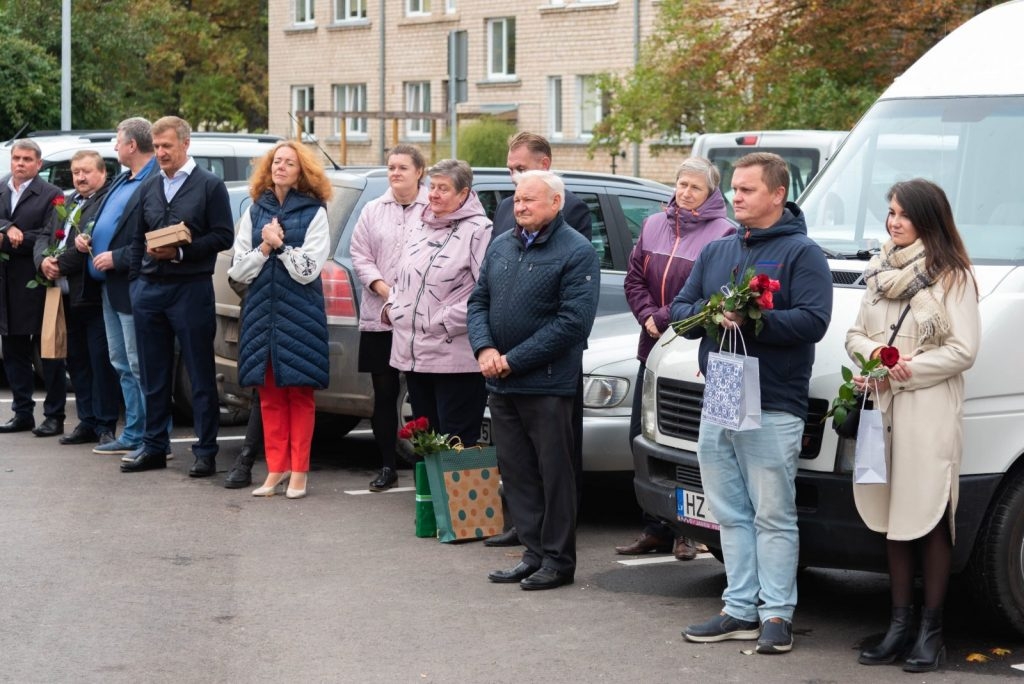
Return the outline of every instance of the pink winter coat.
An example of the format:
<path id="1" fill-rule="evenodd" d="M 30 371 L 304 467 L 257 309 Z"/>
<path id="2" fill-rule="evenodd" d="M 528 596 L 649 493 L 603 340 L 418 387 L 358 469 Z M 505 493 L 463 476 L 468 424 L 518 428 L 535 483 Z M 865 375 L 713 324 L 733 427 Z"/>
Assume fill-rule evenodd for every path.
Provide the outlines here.
<path id="1" fill-rule="evenodd" d="M 389 317 L 394 330 L 390 365 L 398 370 L 430 373 L 479 373 L 479 367 L 469 343 L 467 331 L 467 303 L 476 283 L 484 256 L 491 239 L 492 225 L 475 193 L 471 191 L 466 201 L 459 209 L 438 220 L 428 207 L 424 212 L 421 225 L 409 234 L 402 252 L 398 275 L 389 298 Z"/>
<path id="2" fill-rule="evenodd" d="M 359 217 L 351 239 L 350 252 L 356 275 L 362 284 L 359 312 L 359 330 L 380 332 L 391 330 L 391 326 L 381 320 L 381 312 L 386 300 L 368 288 L 375 280 L 383 280 L 389 287 L 393 287 L 398 275 L 400 257 L 408 235 L 420 227 L 422 215 L 428 204 L 426 187 L 421 186 L 414 202 L 405 208 L 397 202 L 390 188 L 380 197 L 366 204 Z"/>

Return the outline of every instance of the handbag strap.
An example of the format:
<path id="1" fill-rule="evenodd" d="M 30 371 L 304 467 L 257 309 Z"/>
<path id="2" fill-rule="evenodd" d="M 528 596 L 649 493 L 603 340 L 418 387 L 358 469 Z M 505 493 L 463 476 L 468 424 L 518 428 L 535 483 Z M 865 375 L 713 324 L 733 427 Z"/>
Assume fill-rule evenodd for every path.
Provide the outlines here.
<path id="1" fill-rule="evenodd" d="M 904 309 L 895 325 L 892 328 L 892 333 L 886 345 L 891 347 L 900 328 L 904 320 L 910 309 L 910 304 L 908 303 Z"/>

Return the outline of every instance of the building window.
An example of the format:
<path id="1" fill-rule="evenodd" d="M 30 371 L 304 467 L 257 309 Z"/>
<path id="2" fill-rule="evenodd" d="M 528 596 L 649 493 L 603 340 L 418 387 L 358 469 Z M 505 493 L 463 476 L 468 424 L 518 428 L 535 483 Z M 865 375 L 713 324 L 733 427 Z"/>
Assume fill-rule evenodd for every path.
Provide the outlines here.
<path id="1" fill-rule="evenodd" d="M 313 111 L 315 107 L 314 102 L 314 86 L 292 86 L 292 110 L 294 114 L 301 111 Z M 303 133 L 312 135 L 314 132 L 314 122 L 312 117 L 304 116 L 299 119 Z"/>
<path id="2" fill-rule="evenodd" d="M 358 21 L 367 19 L 366 0 L 334 0 L 334 22 Z"/>
<path id="3" fill-rule="evenodd" d="M 487 20 L 488 70 L 488 78 L 497 79 L 515 77 L 515 17 Z"/>
<path id="4" fill-rule="evenodd" d="M 430 0 L 406 0 L 406 16 L 415 16 L 430 15 Z"/>
<path id="5" fill-rule="evenodd" d="M 314 14 L 315 0 L 295 0 L 294 11 L 294 22 L 296 25 L 303 24 L 312 24 L 315 18 Z"/>
<path id="6" fill-rule="evenodd" d="M 578 132 L 580 138 L 589 138 L 593 136 L 593 130 L 596 124 L 602 120 L 604 112 L 604 94 L 598 89 L 596 75 L 578 76 Z"/>
<path id="7" fill-rule="evenodd" d="M 341 112 L 366 111 L 366 84 L 339 84 L 333 86 L 335 110 Z M 359 136 L 365 136 L 367 132 L 367 118 L 350 118 L 346 117 L 346 137 Z M 341 119 L 335 119 L 333 124 L 332 131 L 335 136 L 340 136 L 340 125 Z"/>
<path id="8" fill-rule="evenodd" d="M 405 83 L 406 103 L 406 111 L 411 112 L 418 112 L 427 113 L 431 111 L 430 104 L 430 81 L 421 81 L 419 82 L 409 82 Z M 406 134 L 410 137 L 424 137 L 429 135 L 431 131 L 431 119 L 406 119 Z"/>
<path id="9" fill-rule="evenodd" d="M 562 78 L 559 76 L 548 78 L 549 106 L 550 119 L 549 122 L 549 131 L 552 138 L 563 138 L 563 111 Z"/>
<path id="10" fill-rule="evenodd" d="M 448 14 L 452 14 L 457 12 L 457 0 L 446 0 L 445 7 L 445 12 Z"/>

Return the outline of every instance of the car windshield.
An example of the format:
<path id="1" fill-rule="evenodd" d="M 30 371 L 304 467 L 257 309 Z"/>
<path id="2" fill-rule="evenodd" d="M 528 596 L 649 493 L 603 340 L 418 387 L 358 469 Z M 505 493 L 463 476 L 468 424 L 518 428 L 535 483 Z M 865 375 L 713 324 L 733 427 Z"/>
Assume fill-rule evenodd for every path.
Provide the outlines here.
<path id="1" fill-rule="evenodd" d="M 1024 259 L 1024 137 L 1019 134 L 1024 121 L 1024 97 L 977 97 L 893 100 L 878 102 L 857 126 L 832 161 L 813 182 L 799 202 L 806 215 L 809 233 L 830 255 L 852 257 L 869 253 L 886 241 L 885 219 L 889 208 L 885 195 L 894 182 L 923 177 L 940 185 L 949 197 L 958 227 L 974 263 L 1020 264 Z"/>

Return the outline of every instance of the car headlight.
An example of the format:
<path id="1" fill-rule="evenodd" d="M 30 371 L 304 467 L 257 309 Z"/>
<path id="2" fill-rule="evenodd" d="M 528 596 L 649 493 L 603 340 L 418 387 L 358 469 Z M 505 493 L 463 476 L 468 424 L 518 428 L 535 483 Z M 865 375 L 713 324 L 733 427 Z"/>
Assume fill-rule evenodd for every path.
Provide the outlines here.
<path id="1" fill-rule="evenodd" d="M 627 395 L 631 384 L 627 379 L 615 377 L 584 375 L 583 380 L 583 404 L 585 408 L 611 408 L 619 405 Z"/>
<path id="2" fill-rule="evenodd" d="M 642 400 L 642 408 L 641 412 L 642 422 L 642 433 L 645 438 L 651 441 L 655 441 L 655 434 L 657 422 L 657 403 L 656 380 L 654 372 L 649 369 L 645 369 Z"/>

